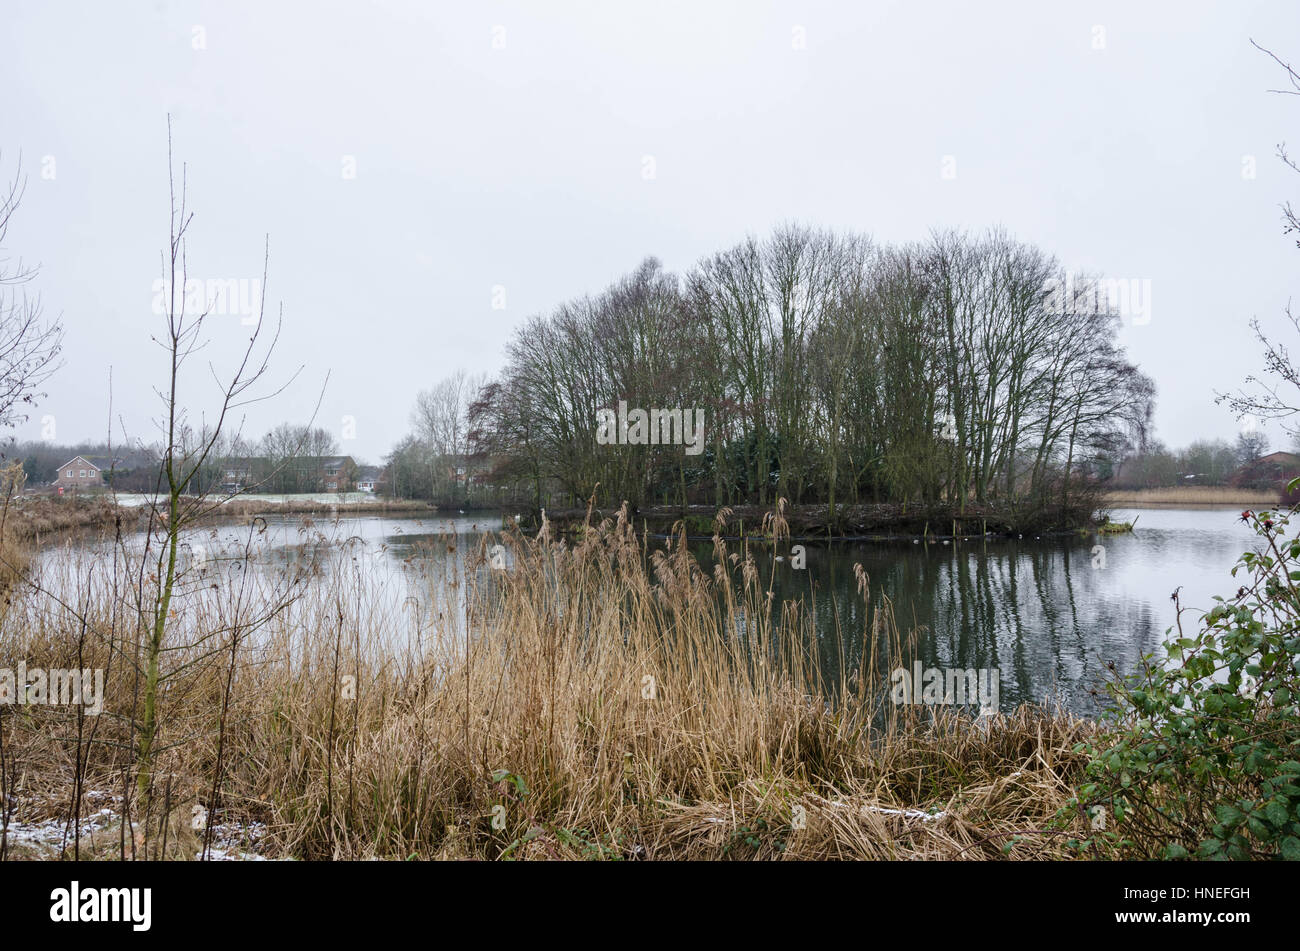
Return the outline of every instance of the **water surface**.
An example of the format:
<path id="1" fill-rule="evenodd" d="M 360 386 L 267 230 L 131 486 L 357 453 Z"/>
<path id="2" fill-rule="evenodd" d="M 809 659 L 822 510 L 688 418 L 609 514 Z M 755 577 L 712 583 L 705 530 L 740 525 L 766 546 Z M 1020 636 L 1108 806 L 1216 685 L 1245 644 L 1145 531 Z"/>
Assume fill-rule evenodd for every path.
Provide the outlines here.
<path id="1" fill-rule="evenodd" d="M 1070 711 L 1094 715 L 1102 702 L 1091 692 L 1104 680 L 1108 661 L 1125 671 L 1134 670 L 1142 654 L 1156 652 L 1177 618 L 1172 593 L 1179 590 L 1183 625 L 1193 630 L 1216 594 L 1228 596 L 1240 583 L 1229 573 L 1241 554 L 1259 541 L 1235 509 L 1160 508 L 1114 510 L 1115 521 L 1137 521 L 1133 534 L 929 542 L 901 541 L 806 545 L 806 568 L 795 569 L 787 545 L 775 553 L 754 550 L 762 579 L 772 578 L 779 599 L 802 597 L 810 608 L 825 669 L 834 677 L 842 654 L 854 665 L 871 637 L 853 566 L 859 563 L 868 575 L 873 598 L 888 597 L 904 635 L 912 635 L 914 656 L 927 667 L 998 670 L 1001 708 L 1009 711 L 1022 701 L 1060 702 Z M 484 532 L 501 529 L 499 514 L 479 513 L 416 519 L 354 514 L 341 507 L 338 518 L 272 517 L 254 538 L 245 524 L 196 531 L 189 539 L 194 551 L 215 561 L 251 540 L 258 554 L 255 571 L 308 559 L 346 559 L 385 574 L 385 598 L 425 616 L 448 606 L 433 604 L 428 576 L 460 571 Z M 45 552 L 46 566 L 94 551 L 89 547 L 63 546 Z M 707 571 L 712 571 L 712 546 L 703 543 L 693 549 Z"/>

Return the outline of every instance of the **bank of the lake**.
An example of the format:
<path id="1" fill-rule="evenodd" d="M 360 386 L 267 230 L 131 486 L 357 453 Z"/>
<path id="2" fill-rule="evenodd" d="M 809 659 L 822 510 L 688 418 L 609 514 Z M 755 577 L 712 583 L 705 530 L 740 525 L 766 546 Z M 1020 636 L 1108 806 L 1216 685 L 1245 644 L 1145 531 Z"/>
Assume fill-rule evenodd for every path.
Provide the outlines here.
<path id="1" fill-rule="evenodd" d="M 950 539 L 989 536 L 1052 535 L 1092 528 L 1099 523 L 1094 499 L 1065 504 L 1003 499 L 985 503 L 967 502 L 963 504 L 944 502 L 837 504 L 833 511 L 827 504 L 775 505 L 731 505 L 722 510 L 708 505 L 631 507 L 630 520 L 636 530 L 659 536 L 684 530 L 689 538 L 706 539 L 716 534 L 729 538 L 772 536 L 774 518 L 778 513 L 782 522 L 781 536 L 794 540 L 848 541 L 874 539 L 925 538 Z M 544 512 L 553 530 L 566 534 L 580 533 L 587 524 L 617 516 L 618 510 L 574 508 Z M 537 520 L 529 514 L 526 524 L 533 527 Z"/>
<path id="2" fill-rule="evenodd" d="M 153 498 L 145 496 L 99 492 L 78 496 L 59 497 L 47 494 L 21 495 L 10 500 L 5 516 L 6 536 L 39 545 L 68 533 L 89 530 L 108 530 L 129 533 L 143 529 L 147 522 Z M 276 496 L 248 494 L 227 499 L 213 498 L 203 502 L 206 523 L 262 516 L 297 516 L 336 517 L 340 514 L 359 513 L 381 517 L 424 516 L 437 514 L 438 508 L 424 501 L 391 499 L 356 492 L 335 494 L 311 494 Z M 194 504 L 197 500 L 185 496 L 183 504 Z M 166 507 L 165 497 L 157 503 L 162 508 Z"/>
<path id="3" fill-rule="evenodd" d="M 927 536 L 841 540 L 783 538 L 776 544 L 762 534 L 762 517 L 746 524 L 744 541 L 728 541 L 772 591 L 772 611 L 802 602 L 816 637 L 810 644 L 833 679 L 846 661 L 860 654 L 868 640 L 858 589 L 858 570 L 868 578 L 875 598 L 888 598 L 916 658 L 934 667 L 998 669 L 1003 710 L 1012 711 L 1021 703 L 1058 704 L 1078 715 L 1095 716 L 1099 709 L 1098 690 L 1113 663 L 1123 672 L 1134 670 L 1143 654 L 1155 651 L 1178 617 L 1171 595 L 1177 589 L 1189 623 L 1214 604 L 1213 597 L 1236 589 L 1230 569 L 1256 540 L 1234 508 L 1116 509 L 1109 514 L 1116 523 L 1137 523 L 1133 532 L 1073 531 L 1047 535 L 943 537 L 939 532 Z M 399 632 L 409 626 L 406 614 L 430 616 L 447 607 L 430 593 L 427 577 L 466 571 L 487 545 L 510 543 L 517 523 L 523 538 L 532 537 L 510 512 L 382 513 L 377 507 L 341 506 L 308 517 L 269 513 L 257 517 L 253 570 L 266 573 L 308 563 L 321 572 L 363 556 Z M 214 521 L 187 539 L 214 553 L 242 550 L 250 533 L 249 517 Z M 49 579 L 66 559 L 103 557 L 103 543 L 90 532 L 71 549 L 60 543 L 40 558 Z M 735 584 L 743 579 L 745 562 L 718 564 L 711 537 L 700 535 L 687 543 L 700 568 L 715 577 L 720 567 Z M 646 546 L 651 555 L 665 550 L 669 540 L 650 531 Z M 123 535 L 127 548 L 143 545 L 143 534 Z M 581 542 L 583 534 L 561 536 L 569 547 Z M 842 646 L 836 638 L 837 626 L 847 633 Z"/>
<path id="4" fill-rule="evenodd" d="M 1113 490 L 1105 494 L 1104 501 L 1107 506 L 1170 507 L 1209 506 L 1243 506 L 1255 508 L 1275 508 L 1283 504 L 1280 490 L 1241 488 L 1226 486 L 1176 486 L 1141 489 Z"/>
<path id="5" fill-rule="evenodd" d="M 78 796 L 92 836 L 82 855 L 193 857 L 205 847 L 184 825 L 195 803 L 210 811 L 221 851 L 281 858 L 1067 858 L 1090 822 L 1072 803 L 1094 746 L 1107 743 L 1094 693 L 1111 673 L 1134 670 L 1174 622 L 1168 592 L 1181 585 L 1185 605 L 1207 608 L 1232 585 L 1231 566 L 1257 539 L 1232 509 L 1115 511 L 1115 519 L 1138 522 L 1134 533 L 1014 538 L 899 539 L 808 544 L 806 567 L 793 566 L 789 544 L 676 543 L 609 524 L 555 542 L 512 531 L 512 513 L 386 517 L 342 506 L 328 518 L 268 516 L 256 528 L 232 519 L 185 539 L 208 550 L 202 564 L 188 556 L 172 637 L 229 637 L 233 620 L 260 618 L 215 661 L 178 653 L 189 688 L 169 693 L 168 728 L 199 739 L 168 747 L 172 836 L 136 842 L 120 825 L 143 808 L 119 780 L 132 766 L 129 731 L 137 690 L 123 657 L 140 628 L 132 593 L 103 587 L 113 558 L 128 558 L 144 538 L 47 548 L 34 568 L 43 585 L 60 585 L 63 604 L 21 587 L 0 615 L 0 642 L 31 666 L 106 665 L 113 674 L 93 741 L 68 740 L 62 713 L 30 707 L 4 720 L 7 755 L 26 780 L 13 821 L 19 855 L 67 856 L 70 805 Z M 923 668 L 996 671 L 1001 687 L 997 711 L 890 703 L 890 671 Z M 495 543 L 505 548 L 504 569 L 496 572 L 480 556 Z M 262 601 L 289 592 L 293 602 L 273 612 Z"/>

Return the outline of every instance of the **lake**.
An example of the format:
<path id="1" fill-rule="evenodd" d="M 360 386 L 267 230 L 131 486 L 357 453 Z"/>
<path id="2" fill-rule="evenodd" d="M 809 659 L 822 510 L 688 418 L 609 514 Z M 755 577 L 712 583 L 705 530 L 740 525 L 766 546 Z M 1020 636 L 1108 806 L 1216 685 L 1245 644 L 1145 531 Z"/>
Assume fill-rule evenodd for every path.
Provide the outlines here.
<path id="1" fill-rule="evenodd" d="M 1228 595 L 1239 586 L 1229 573 L 1241 554 L 1258 541 L 1235 509 L 1114 509 L 1113 521 L 1137 521 L 1135 533 L 1122 535 L 973 540 L 952 543 L 899 541 L 806 545 L 806 567 L 797 570 L 788 556 L 772 564 L 770 552 L 754 551 L 764 581 L 772 576 L 778 599 L 802 596 L 810 605 L 825 669 L 834 675 L 841 651 L 834 631 L 844 631 L 849 660 L 862 651 L 864 611 L 853 568 L 859 563 L 868 574 L 873 599 L 889 597 L 903 636 L 915 631 L 914 656 L 927 667 L 998 670 L 1001 708 L 1008 711 L 1023 701 L 1060 702 L 1068 711 L 1094 715 L 1101 704 L 1090 692 L 1103 681 L 1110 661 L 1126 672 L 1135 668 L 1142 654 L 1156 652 L 1176 618 L 1171 593 L 1180 588 L 1184 627 L 1193 630 L 1215 594 Z M 502 516 L 490 512 L 417 519 L 351 514 L 341 509 L 338 519 L 269 518 L 266 532 L 255 538 L 258 565 L 276 565 L 306 558 L 348 559 L 382 575 L 395 628 L 414 603 L 422 615 L 449 607 L 433 604 L 425 576 L 457 572 L 483 532 L 499 530 Z M 191 539 L 202 557 L 225 561 L 250 538 L 247 526 L 229 525 L 195 532 Z M 40 558 L 49 584 L 61 568 L 96 556 L 96 544 L 51 547 Z M 693 547 L 705 569 L 712 569 L 711 545 L 702 543 Z"/>

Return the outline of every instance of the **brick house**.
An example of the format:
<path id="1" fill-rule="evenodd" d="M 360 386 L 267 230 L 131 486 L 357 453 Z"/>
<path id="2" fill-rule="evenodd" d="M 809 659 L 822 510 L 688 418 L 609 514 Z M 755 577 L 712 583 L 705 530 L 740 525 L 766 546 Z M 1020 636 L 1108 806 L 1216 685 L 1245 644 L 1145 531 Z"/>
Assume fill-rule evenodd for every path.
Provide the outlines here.
<path id="1" fill-rule="evenodd" d="M 1300 474 L 1300 456 L 1287 452 L 1274 452 L 1246 464 L 1229 477 L 1229 484 L 1235 487 L 1263 489 L 1284 489 L 1287 482 Z"/>
<path id="2" fill-rule="evenodd" d="M 214 475 L 216 483 L 222 491 L 233 492 L 250 490 L 277 493 L 346 492 L 355 489 L 358 468 L 351 456 L 305 456 L 279 460 L 259 456 L 255 457 L 228 457 L 218 462 Z"/>
<path id="3" fill-rule="evenodd" d="M 67 489 L 77 489 L 98 488 L 104 485 L 103 473 L 112 468 L 114 460 L 96 456 L 89 457 L 78 455 L 59 467 L 55 480 L 52 484 L 56 487 Z"/>
<path id="4" fill-rule="evenodd" d="M 316 457 L 310 460 L 317 468 L 323 492 L 344 492 L 352 490 L 355 486 L 357 467 L 351 456 L 336 456 L 334 457 Z"/>
<path id="5" fill-rule="evenodd" d="M 218 482 L 220 490 L 226 492 L 239 492 L 260 479 L 261 473 L 266 467 L 265 460 L 248 457 L 230 457 L 221 461 Z"/>

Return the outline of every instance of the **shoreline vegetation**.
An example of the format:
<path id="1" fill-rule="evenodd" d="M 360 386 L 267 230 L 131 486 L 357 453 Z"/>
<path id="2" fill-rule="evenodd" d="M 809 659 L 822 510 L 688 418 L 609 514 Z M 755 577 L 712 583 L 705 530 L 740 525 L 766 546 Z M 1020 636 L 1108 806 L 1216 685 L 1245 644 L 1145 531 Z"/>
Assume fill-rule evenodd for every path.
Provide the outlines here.
<path id="1" fill-rule="evenodd" d="M 147 528 L 149 507 L 143 504 L 119 504 L 109 492 L 79 497 L 23 496 L 11 500 L 6 517 L 6 534 L 11 540 L 31 543 L 38 546 L 50 538 L 87 530 L 135 532 Z M 224 502 L 207 517 L 210 521 L 246 519 L 265 515 L 292 516 L 296 515 L 322 517 L 344 512 L 370 515 L 419 517 L 437 515 L 439 508 L 424 501 L 387 499 L 359 502 L 333 502 L 320 499 L 293 499 L 281 500 L 245 495 Z"/>
<path id="2" fill-rule="evenodd" d="M 840 541 L 954 539 L 958 540 L 1071 534 L 1094 529 L 1116 528 L 1103 516 L 1096 515 L 1091 505 L 1082 502 L 1068 505 L 1034 505 L 1021 501 L 955 504 L 949 503 L 885 503 L 865 505 L 836 505 L 833 515 L 825 504 L 788 505 L 779 500 L 777 506 L 737 505 L 725 508 L 728 516 L 723 536 L 729 540 L 748 539 L 759 541 L 770 534 L 770 522 L 778 512 L 788 527 L 788 541 Z M 629 516 L 635 530 L 659 537 L 675 535 L 683 528 L 691 540 L 709 540 L 718 531 L 715 508 L 703 505 L 686 506 L 657 506 L 634 510 Z M 590 518 L 615 517 L 616 511 L 569 509 L 544 514 L 551 529 L 565 535 L 582 534 Z"/>
<path id="3" fill-rule="evenodd" d="M 1224 854 L 1276 854 L 1278 841 L 1212 824 L 1223 797 L 1242 803 L 1261 779 L 1210 756 L 1189 785 L 1186 762 L 1129 761 L 1138 739 L 1162 749 L 1140 711 L 1152 691 L 1116 689 L 1117 716 L 1095 721 L 1028 704 L 1007 713 L 894 701 L 890 670 L 911 665 L 914 633 L 900 631 L 893 606 L 856 567 L 860 611 L 833 632 L 834 674 L 824 666 L 808 606 L 798 599 L 771 611 L 772 574 L 759 569 L 752 545 L 726 541 L 730 511 L 716 513 L 712 565 L 696 560 L 682 531 L 663 549 L 647 547 L 626 507 L 611 518 L 590 519 L 576 539 L 560 540 L 549 523 L 533 538 L 511 531 L 498 537 L 508 556 L 497 570 L 491 536 L 475 541 L 464 563 L 424 574 L 425 605 L 395 607 L 381 595 L 385 580 L 373 559 L 339 558 L 233 574 L 215 566 L 249 556 L 240 543 L 177 570 L 175 647 L 164 656 L 147 796 L 133 782 L 151 583 L 133 576 L 129 553 L 73 556 L 58 580 L 36 571 L 14 583 L 0 608 L 0 641 L 30 669 L 103 669 L 99 717 L 78 706 L 0 704 L 0 858 L 193 859 L 959 859 L 1186 856 L 1202 839 L 1226 842 Z M 1182 697 L 1219 699 L 1202 724 L 1237 723 L 1240 743 L 1258 734 L 1294 760 L 1296 721 L 1267 667 L 1255 693 L 1239 697 L 1237 681 L 1183 689 Z M 1192 663 L 1203 641 L 1184 640 L 1191 677 L 1211 676 L 1212 668 Z M 775 543 L 789 538 L 791 526 L 779 511 L 765 525 Z M 1249 611 L 1244 587 L 1221 625 Z M 1258 529 L 1272 540 L 1286 523 L 1260 519 Z M 1132 802 L 1128 774 L 1141 769 L 1141 799 Z M 1225 719 L 1224 697 L 1250 707 Z M 431 543 L 454 550 L 464 540 L 448 534 Z M 1182 809 L 1173 827 L 1163 819 L 1171 803 Z"/>
<path id="4" fill-rule="evenodd" d="M 139 620 L 123 610 L 135 595 L 80 594 L 61 605 L 41 595 L 41 578 L 16 588 L 0 616 L 0 637 L 33 668 L 105 668 L 104 714 L 93 718 L 55 706 L 0 706 L 3 858 L 195 859 L 198 855 L 289 859 L 422 858 L 541 859 L 806 859 L 1066 857 L 1066 836 L 1024 832 L 1043 828 L 1063 806 L 1086 758 L 1071 749 L 1097 730 L 1080 718 L 1030 707 L 976 719 L 967 709 L 890 705 L 888 659 L 907 656 L 890 604 L 860 577 L 864 630 L 838 632 L 842 662 L 833 681 L 822 669 L 807 611 L 767 612 L 767 585 L 745 545 L 734 551 L 718 536 L 715 567 L 706 572 L 679 538 L 665 551 L 648 552 L 625 516 L 592 524 L 575 545 L 562 544 L 546 528 L 535 538 L 506 534 L 510 568 L 491 571 L 483 543 L 465 570 L 428 578 L 431 606 L 467 599 L 466 611 L 394 612 L 378 597 L 369 560 L 335 559 L 299 577 L 284 574 L 212 590 L 203 571 L 183 573 L 175 605 L 187 615 L 189 644 L 166 658 L 176 677 L 160 700 L 155 795 L 142 799 L 132 782 L 132 724 L 138 721 Z M 297 593 L 284 611 L 255 618 L 287 588 Z M 70 567 L 71 577 L 116 570 L 101 561 Z"/>
<path id="5" fill-rule="evenodd" d="M 948 503 L 838 505 L 832 518 L 828 505 L 789 505 L 779 501 L 777 506 L 739 505 L 725 509 L 730 514 L 723 538 L 761 541 L 774 512 L 779 511 L 789 528 L 789 541 L 850 541 L 916 539 L 970 539 L 1073 534 L 1089 531 L 1115 532 L 1119 527 L 1084 503 L 1062 506 L 1035 506 L 1017 502 L 955 505 Z M 147 504 L 119 504 L 107 493 L 80 497 L 28 496 L 10 506 L 6 524 L 11 538 L 37 545 L 70 532 L 88 530 L 133 532 L 145 529 L 148 519 Z M 264 515 L 325 517 L 353 515 L 424 518 L 452 517 L 451 511 L 423 501 L 395 499 L 335 502 L 318 498 L 281 500 L 245 494 L 218 505 L 207 518 L 211 521 L 247 519 Z M 634 510 L 628 518 L 637 531 L 660 537 L 677 534 L 683 527 L 692 540 L 711 539 L 717 530 L 714 507 L 702 505 L 657 506 Z M 543 512 L 552 531 L 565 535 L 582 534 L 589 518 L 612 517 L 618 513 L 592 508 Z M 458 509 L 455 514 L 501 514 L 501 527 L 512 525 L 516 514 L 520 528 L 535 532 L 542 526 L 538 514 L 516 506 Z M 484 519 L 486 529 L 494 520 Z"/>
<path id="6" fill-rule="evenodd" d="M 1106 505 L 1165 506 L 1232 506 L 1273 507 L 1279 504 L 1279 492 L 1275 490 L 1239 488 L 1224 486 L 1175 486 L 1157 488 L 1113 490 L 1104 494 L 1103 499 Z"/>

